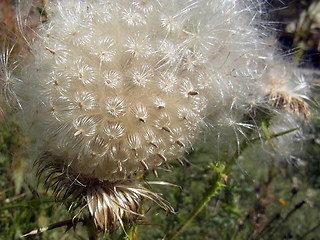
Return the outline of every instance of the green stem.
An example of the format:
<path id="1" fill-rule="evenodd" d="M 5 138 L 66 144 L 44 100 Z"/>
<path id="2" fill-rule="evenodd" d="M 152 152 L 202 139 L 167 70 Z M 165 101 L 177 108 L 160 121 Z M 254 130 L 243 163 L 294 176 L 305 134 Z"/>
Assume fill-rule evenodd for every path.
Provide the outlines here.
<path id="1" fill-rule="evenodd" d="M 124 226 L 124 230 L 122 234 L 116 239 L 121 240 L 136 240 L 136 234 L 137 236 L 136 231 L 136 226 L 130 226 L 129 224 L 125 224 Z"/>
<path id="2" fill-rule="evenodd" d="M 136 240 L 137 238 L 137 227 L 136 226 L 132 226 L 132 230 L 130 236 L 131 239 L 129 240 Z"/>
<path id="3" fill-rule="evenodd" d="M 85 222 L 84 224 L 86 227 L 88 235 L 89 240 L 98 240 L 98 232 L 93 220 L 92 217 L 87 217 L 85 218 Z"/>
<path id="4" fill-rule="evenodd" d="M 203 208 L 209 201 L 217 192 L 222 185 L 220 182 L 223 174 L 229 175 L 231 168 L 242 153 L 242 151 L 246 148 L 251 144 L 261 139 L 259 138 L 255 138 L 250 141 L 245 139 L 240 145 L 239 148 L 240 150 L 238 151 L 232 156 L 223 169 L 219 169 L 212 164 L 212 166 L 216 173 L 213 179 L 211 186 L 207 190 L 203 198 L 184 222 L 181 223 L 175 231 L 170 234 L 167 240 L 171 240 L 181 233 L 189 223 L 193 219 L 198 215 Z M 267 123 L 263 121 L 261 124 L 261 128 L 264 134 L 264 140 L 270 140 L 279 136 L 281 136 L 294 131 L 298 128 L 291 129 L 280 133 L 274 134 L 270 134 L 268 128 Z"/>
<path id="5" fill-rule="evenodd" d="M 228 175 L 230 173 L 231 169 L 231 168 L 235 163 L 242 153 L 244 149 L 245 149 L 251 144 L 253 144 L 262 139 L 263 140 L 271 141 L 272 139 L 295 131 L 299 129 L 297 128 L 290 129 L 282 132 L 281 132 L 274 134 L 270 134 L 266 122 L 263 121 L 261 124 L 261 128 L 264 135 L 262 138 L 259 137 L 251 139 L 251 140 L 244 139 L 240 145 L 239 150 L 240 148 L 240 151 L 236 151 L 235 153 L 230 159 L 227 163 L 224 170 L 224 174 Z"/>
<path id="6" fill-rule="evenodd" d="M 215 171 L 215 173 L 212 180 L 213 180 L 211 185 L 207 190 L 204 195 L 202 199 L 191 213 L 178 227 L 175 231 L 171 233 L 167 239 L 167 240 L 171 240 L 173 239 L 181 233 L 185 228 L 201 211 L 206 205 L 213 196 L 215 195 L 222 185 L 220 183 L 222 177 L 222 173 L 221 170 L 212 165 Z"/>

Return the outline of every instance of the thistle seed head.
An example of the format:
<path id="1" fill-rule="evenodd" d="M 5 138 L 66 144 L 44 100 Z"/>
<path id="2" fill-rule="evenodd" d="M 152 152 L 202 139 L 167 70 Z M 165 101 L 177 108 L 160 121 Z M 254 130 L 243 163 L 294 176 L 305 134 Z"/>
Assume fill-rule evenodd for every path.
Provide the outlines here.
<path id="1" fill-rule="evenodd" d="M 165 6 L 156 1 L 139 2 L 121 1 L 57 1 L 46 5 L 48 21 L 40 25 L 37 35 L 31 45 L 31 55 L 34 61 L 23 70 L 23 81 L 15 86 L 23 103 L 23 116 L 27 121 L 39 144 L 46 151 L 60 159 L 64 159 L 64 164 L 80 174 L 102 180 L 118 180 L 125 179 L 137 173 L 154 169 L 170 160 L 181 156 L 189 148 L 198 134 L 205 116 L 207 101 L 210 93 L 203 84 L 212 85 L 207 66 L 215 40 L 209 35 L 210 25 L 202 26 L 201 20 L 209 24 L 209 19 L 193 19 L 196 15 L 192 11 L 195 7 L 204 10 L 198 0 L 181 3 L 170 1 L 166 3 L 173 7 L 168 13 Z M 202 37 L 199 31 L 206 31 Z M 198 28 L 199 23 L 203 29 Z"/>
<path id="2" fill-rule="evenodd" d="M 166 203 L 157 195 L 138 185 L 134 179 L 136 174 L 156 169 L 162 165 L 168 166 L 168 161 L 176 159 L 181 163 L 182 155 L 193 145 L 203 125 L 214 126 L 213 132 L 230 146 L 230 131 L 240 146 L 239 134 L 245 136 L 246 130 L 255 128 L 252 124 L 243 122 L 243 118 L 248 112 L 248 103 L 254 102 L 262 96 L 270 94 L 270 104 L 274 107 L 289 108 L 293 112 L 307 112 L 307 107 L 296 97 L 288 106 L 281 103 L 284 95 L 267 87 L 269 78 L 266 70 L 273 59 L 273 53 L 268 40 L 262 34 L 260 14 L 262 10 L 262 1 L 198 0 L 147 0 L 143 1 L 113 0 L 58 0 L 49 2 L 45 8 L 47 19 L 40 24 L 29 44 L 29 51 L 26 55 L 24 63 L 10 80 L 14 82 L 10 88 L 19 105 L 26 132 L 30 136 L 34 137 L 40 175 L 46 172 L 48 185 L 53 187 L 56 197 L 64 199 L 73 194 L 73 199 L 85 199 L 98 227 L 105 231 L 114 229 L 123 216 L 133 222 L 140 214 L 140 206 L 143 198 L 151 199 L 164 208 L 168 208 Z M 22 15 L 20 22 L 25 22 Z M 281 95 L 282 99 L 273 97 Z"/>
<path id="3" fill-rule="evenodd" d="M 224 102 L 230 101 L 232 91 L 242 95 L 257 80 L 252 68 L 247 69 L 251 62 L 260 61 L 261 48 L 245 43 L 253 40 L 259 35 L 255 24 L 249 24 L 255 16 L 251 1 L 242 1 L 247 4 L 235 4 L 231 1 L 223 1 L 218 4 L 214 1 L 182 1 L 167 0 L 161 3 L 155 0 L 143 1 L 81 1 L 69 0 L 49 2 L 46 8 L 47 20 L 39 25 L 37 33 L 30 43 L 30 53 L 26 56 L 27 62 L 21 70 L 20 81 L 16 82 L 14 89 L 22 109 L 22 115 L 30 134 L 36 139 L 39 152 L 47 152 L 63 160 L 64 165 L 85 176 L 110 181 L 126 179 L 140 172 L 155 169 L 168 161 L 182 156 L 195 140 L 209 113 L 214 115 L 225 110 L 226 106 Z"/>

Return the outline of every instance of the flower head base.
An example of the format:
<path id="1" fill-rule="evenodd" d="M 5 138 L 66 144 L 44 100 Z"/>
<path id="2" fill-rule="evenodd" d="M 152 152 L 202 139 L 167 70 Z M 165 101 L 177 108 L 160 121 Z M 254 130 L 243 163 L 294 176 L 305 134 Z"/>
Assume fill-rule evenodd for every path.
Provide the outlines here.
<path id="1" fill-rule="evenodd" d="M 136 183 L 128 180 L 114 182 L 105 181 L 98 185 L 96 184 L 87 189 L 86 198 L 90 213 L 94 218 L 95 223 L 97 227 L 105 231 L 108 230 L 111 232 L 117 228 L 118 221 L 123 228 L 122 220 L 125 215 L 127 221 L 134 224 L 139 217 L 140 219 L 143 215 L 138 213 L 141 211 L 142 199 L 148 199 L 155 202 L 165 209 L 173 212 L 173 210 L 168 203 L 157 194 L 150 191 Z"/>
<path id="2" fill-rule="evenodd" d="M 94 178 L 84 176 L 74 171 L 66 166 L 62 165 L 63 159 L 59 159 L 47 153 L 37 160 L 36 165 L 38 169 L 37 173 L 39 178 L 45 173 L 46 178 L 45 183 L 47 187 L 51 187 L 56 198 L 62 201 L 66 200 L 72 195 L 72 203 L 69 209 L 75 209 L 79 207 L 82 209 L 87 205 L 90 213 L 94 219 L 95 224 L 98 229 L 105 232 L 107 231 L 112 232 L 118 227 L 118 222 L 124 228 L 122 219 L 125 218 L 129 223 L 134 224 L 136 220 L 142 217 L 141 206 L 144 199 L 148 199 L 156 203 L 164 209 L 168 211 L 174 212 L 173 207 L 159 195 L 145 188 L 137 180 L 131 179 L 126 179 L 114 181 L 104 181 Z"/>
<path id="3" fill-rule="evenodd" d="M 308 99 L 307 94 L 309 86 L 306 82 L 304 75 L 296 70 L 284 65 L 278 66 L 271 66 L 267 74 L 266 81 L 266 87 L 264 90 L 268 96 L 268 103 L 276 109 L 281 110 L 287 112 L 291 112 L 302 116 L 307 119 L 311 113 L 308 105 L 306 101 Z"/>

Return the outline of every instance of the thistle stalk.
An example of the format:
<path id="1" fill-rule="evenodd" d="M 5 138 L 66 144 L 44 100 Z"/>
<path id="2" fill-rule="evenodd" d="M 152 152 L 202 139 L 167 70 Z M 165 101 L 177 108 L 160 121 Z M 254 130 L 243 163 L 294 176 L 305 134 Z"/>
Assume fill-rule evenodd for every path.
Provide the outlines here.
<path id="1" fill-rule="evenodd" d="M 86 226 L 88 237 L 89 240 L 98 240 L 98 229 L 97 229 L 93 220 L 91 216 L 90 216 L 85 219 L 84 224 Z"/>
<path id="2" fill-rule="evenodd" d="M 221 182 L 223 171 L 221 168 L 215 166 L 211 162 L 211 166 L 213 169 L 214 173 L 211 180 L 211 184 L 209 186 L 200 202 L 198 204 L 191 213 L 169 236 L 166 240 L 172 240 L 176 238 L 188 225 L 201 211 L 207 204 L 213 196 L 215 196 L 221 187 L 223 187 L 223 183 L 222 185 Z"/>

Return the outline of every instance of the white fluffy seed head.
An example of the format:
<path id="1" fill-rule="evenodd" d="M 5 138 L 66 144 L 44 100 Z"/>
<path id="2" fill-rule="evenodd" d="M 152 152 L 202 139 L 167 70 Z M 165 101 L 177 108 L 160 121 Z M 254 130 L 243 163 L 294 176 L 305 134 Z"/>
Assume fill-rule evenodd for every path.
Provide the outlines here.
<path id="1" fill-rule="evenodd" d="M 167 161 L 181 156 L 194 140 L 198 132 L 205 114 L 208 91 L 202 87 L 199 76 L 208 76 L 207 62 L 209 58 L 208 53 L 213 52 L 215 39 L 209 35 L 210 19 L 199 20 L 191 10 L 197 8 L 203 10 L 204 2 L 190 1 L 183 2 L 169 1 L 161 3 L 157 1 L 57 1 L 49 4 L 46 8 L 49 21 L 39 26 L 38 35 L 31 44 L 31 54 L 33 58 L 33 64 L 29 64 L 23 70 L 22 83 L 16 85 L 16 91 L 20 93 L 19 97 L 23 103 L 24 115 L 38 141 L 47 152 L 66 160 L 65 164 L 81 174 L 103 180 L 117 180 L 147 169 L 153 169 Z M 203 36 L 199 35 L 199 31 L 207 31 Z"/>
<path id="2" fill-rule="evenodd" d="M 14 88 L 23 109 L 23 117 L 42 152 L 47 152 L 59 159 L 64 159 L 64 164 L 80 174 L 102 180 L 116 180 L 125 179 L 136 173 L 156 168 L 167 161 L 180 157 L 191 146 L 204 122 L 215 125 L 220 131 L 218 119 L 225 123 L 227 113 L 236 109 L 237 117 L 245 114 L 246 96 L 251 96 L 261 83 L 266 61 L 270 54 L 264 49 L 267 44 L 260 35 L 257 26 L 260 6 L 258 1 L 221 1 L 191 0 L 185 1 L 169 0 L 159 1 L 155 0 L 137 1 L 68 0 L 50 2 L 46 7 L 47 20 L 42 23 L 30 44 L 30 51 L 25 66 L 20 72 L 21 81 L 17 81 Z"/>

